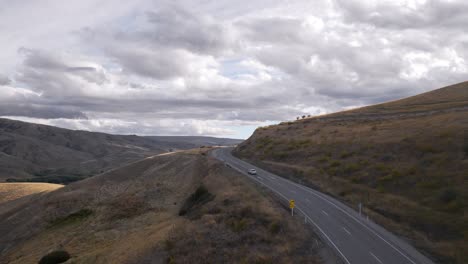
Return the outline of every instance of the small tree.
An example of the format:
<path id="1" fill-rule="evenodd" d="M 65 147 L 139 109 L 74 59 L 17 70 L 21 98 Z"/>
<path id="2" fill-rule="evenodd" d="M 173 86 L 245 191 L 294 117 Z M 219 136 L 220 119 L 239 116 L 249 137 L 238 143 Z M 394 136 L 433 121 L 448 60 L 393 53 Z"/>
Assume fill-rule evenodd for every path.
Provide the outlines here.
<path id="1" fill-rule="evenodd" d="M 303 115 L 302 118 L 303 119 L 307 116 L 305 115 Z"/>

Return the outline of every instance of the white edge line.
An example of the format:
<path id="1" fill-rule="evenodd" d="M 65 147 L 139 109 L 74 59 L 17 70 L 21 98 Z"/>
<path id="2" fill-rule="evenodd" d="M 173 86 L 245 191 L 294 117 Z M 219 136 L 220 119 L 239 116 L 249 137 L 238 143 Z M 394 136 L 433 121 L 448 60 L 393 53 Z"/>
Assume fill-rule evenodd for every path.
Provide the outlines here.
<path id="1" fill-rule="evenodd" d="M 375 255 L 371 252 L 369 250 L 369 252 L 378 262 L 383 264 L 383 262 Z"/>
<path id="2" fill-rule="evenodd" d="M 412 260 L 405 254 L 398 249 L 389 242 L 386 240 L 375 231 L 370 228 L 357 219 L 349 213 L 347 212 L 343 209 L 338 206 L 334 203 L 323 197 L 304 187 L 293 182 L 290 182 L 297 186 L 320 198 L 321 199 L 329 203 L 344 213 L 363 226 L 386 243 L 403 256 L 412 263 L 417 264 Z"/>
<path id="3" fill-rule="evenodd" d="M 342 227 L 343 230 L 347 233 L 349 234 L 347 235 L 351 235 L 351 233 L 344 227 Z"/>
<path id="4" fill-rule="evenodd" d="M 363 226 L 386 243 L 412 263 L 417 264 L 412 260 L 405 254 L 398 249 L 389 242 L 386 240 L 375 231 L 370 228 L 357 219 L 349 213 L 344 210 L 331 201 L 315 193 L 314 192 L 313 190 L 309 190 L 308 188 L 291 181 L 286 179 L 282 177 L 278 177 L 282 180 L 288 183 L 290 183 L 299 187 L 316 196 L 337 208 L 337 209 L 341 211 Z M 246 162 L 239 159 L 238 160 L 240 161 L 250 165 L 250 164 Z M 270 173 L 269 172 L 262 169 L 260 170 L 262 170 L 268 173 Z M 232 157 L 236 160 L 238 158 Z"/>
<path id="5" fill-rule="evenodd" d="M 328 216 L 328 213 L 323 210 L 322 209 L 322 213 Z"/>
<path id="6" fill-rule="evenodd" d="M 316 226 L 319 230 L 335 248 L 343 258 L 346 262 L 346 263 L 351 264 L 349 261 L 339 249 L 336 245 L 330 238 L 314 221 L 303 211 L 297 206 L 296 207 L 301 213 L 305 215 L 308 220 Z M 250 177 L 250 175 L 245 174 L 244 171 L 237 168 L 233 167 L 234 168 L 238 171 L 252 179 L 263 185 L 269 189 L 273 191 L 279 195 L 286 200 L 289 201 L 289 199 L 282 194 L 275 190 L 271 188 L 267 185 L 262 182 L 257 180 L 257 179 Z"/>

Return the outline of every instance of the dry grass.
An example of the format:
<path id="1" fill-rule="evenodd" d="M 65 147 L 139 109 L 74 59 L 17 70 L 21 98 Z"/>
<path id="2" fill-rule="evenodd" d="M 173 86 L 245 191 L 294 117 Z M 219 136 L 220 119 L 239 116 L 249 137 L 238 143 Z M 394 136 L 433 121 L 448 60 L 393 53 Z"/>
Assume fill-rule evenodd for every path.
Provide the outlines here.
<path id="1" fill-rule="evenodd" d="M 268 261 L 272 256 L 281 260 L 289 259 L 293 262 L 317 263 L 319 259 L 310 240 L 314 238 L 314 234 L 300 222 L 288 217 L 288 211 L 279 206 L 270 196 L 263 195 L 249 182 L 240 175 L 208 157 L 206 148 L 146 159 L 117 170 L 73 184 L 43 196 L 31 203 L 16 203 L 0 211 L 0 251 L 2 256 L 0 263 L 37 263 L 41 257 L 54 250 L 65 250 L 71 254 L 71 263 L 175 263 L 232 263 Z M 211 198 L 191 207 L 183 216 L 178 215 L 181 207 L 202 184 Z"/>
<path id="2" fill-rule="evenodd" d="M 247 158 L 266 168 L 329 193 L 352 205 L 364 202 L 373 218 L 393 231 L 411 239 L 414 245 L 431 254 L 441 262 L 467 263 L 466 246 L 468 239 L 468 105 L 468 82 L 414 97 L 393 102 L 330 115 L 320 118 L 312 118 L 258 129 L 250 139 L 240 145 L 237 150 L 237 155 Z"/>
<path id="3" fill-rule="evenodd" d="M 44 192 L 49 192 L 63 187 L 64 186 L 59 184 L 39 183 L 0 183 L 0 204 L 9 201 L 33 194 Z"/>

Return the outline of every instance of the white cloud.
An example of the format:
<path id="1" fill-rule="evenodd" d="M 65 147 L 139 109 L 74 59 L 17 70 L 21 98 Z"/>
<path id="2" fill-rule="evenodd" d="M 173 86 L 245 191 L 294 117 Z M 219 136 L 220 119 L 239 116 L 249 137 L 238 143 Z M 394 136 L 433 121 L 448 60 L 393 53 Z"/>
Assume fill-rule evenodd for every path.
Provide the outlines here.
<path id="1" fill-rule="evenodd" d="M 172 1 L 161 0 L 156 2 L 143 0 L 125 2 L 85 0 L 71 3 L 55 0 L 42 2 L 24 1 L 0 4 L 0 49 L 0 115 L 28 118 L 32 121 L 72 128 L 118 133 L 155 134 L 192 134 L 229 135 L 242 128 L 290 119 L 303 114 L 319 114 L 406 96 L 464 80 L 468 71 L 468 35 L 465 30 L 468 6 L 464 1 L 421 0 L 405 1 L 378 1 L 332 0 L 287 2 L 275 0 L 193 2 L 188 0 Z"/>

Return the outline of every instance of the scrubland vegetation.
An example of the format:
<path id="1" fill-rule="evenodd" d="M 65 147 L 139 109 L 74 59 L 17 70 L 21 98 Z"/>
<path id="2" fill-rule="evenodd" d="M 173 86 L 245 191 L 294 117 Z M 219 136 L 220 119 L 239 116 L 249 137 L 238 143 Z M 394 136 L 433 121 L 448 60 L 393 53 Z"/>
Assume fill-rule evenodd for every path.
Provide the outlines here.
<path id="1" fill-rule="evenodd" d="M 14 200 L 0 205 L 0 263 L 50 263 L 54 260 L 69 257 L 71 263 L 287 263 L 321 263 L 318 250 L 323 250 L 323 245 L 317 243 L 315 234 L 299 220 L 290 217 L 288 209 L 282 206 L 271 196 L 238 173 L 207 155 L 208 147 L 200 150 L 161 156 L 143 160 L 122 168 L 69 185 L 31 200 Z"/>
<path id="2" fill-rule="evenodd" d="M 236 149 L 236 155 L 250 160 L 265 168 L 328 193 L 346 202 L 354 208 L 360 202 L 364 203 L 365 213 L 394 232 L 404 237 L 421 250 L 443 263 L 468 263 L 466 251 L 468 242 L 468 150 L 468 83 L 463 83 L 426 94 L 390 103 L 314 118 L 282 123 L 278 125 L 257 129 L 253 136 Z"/>

